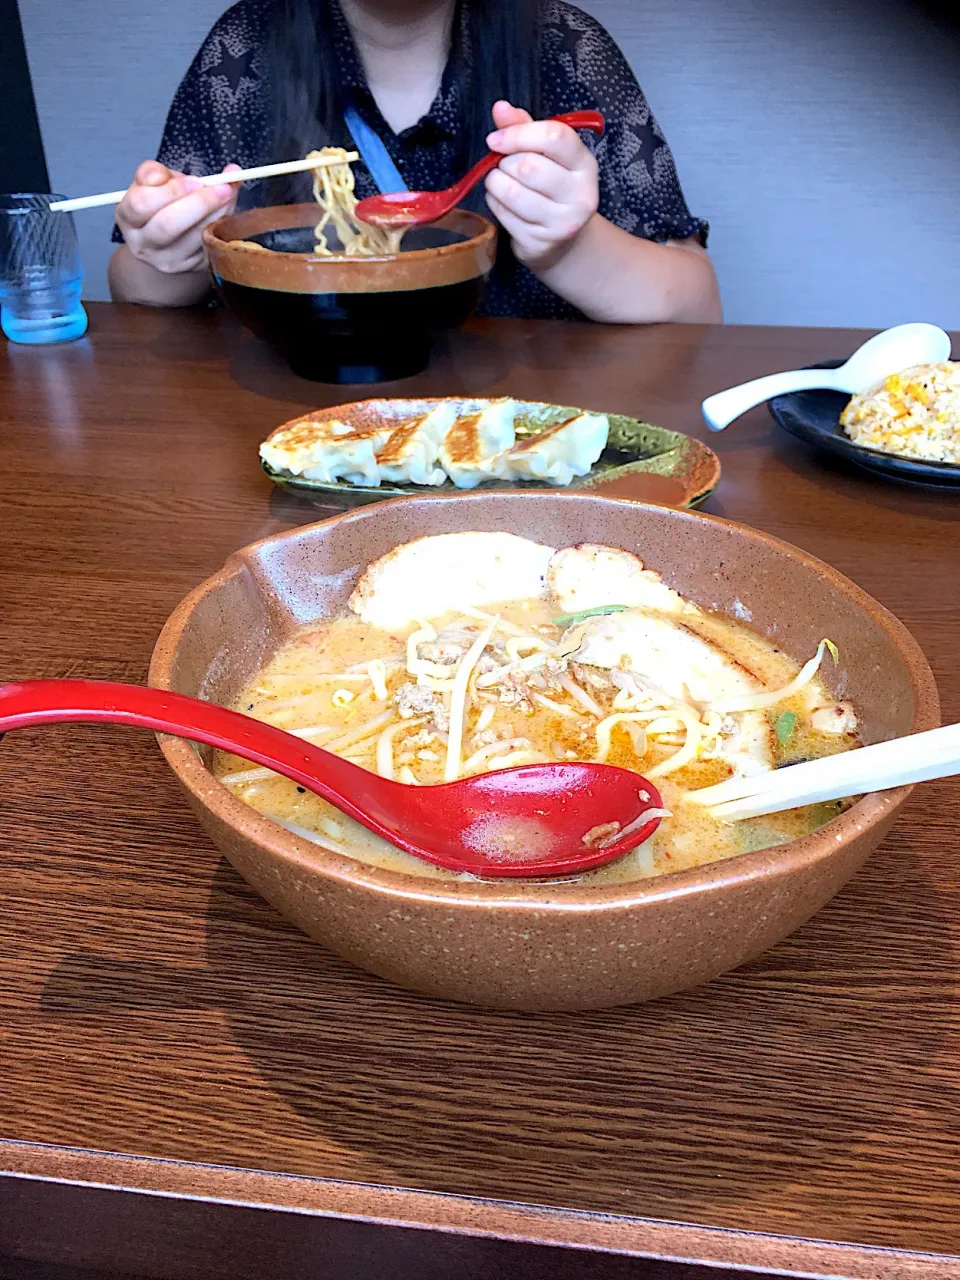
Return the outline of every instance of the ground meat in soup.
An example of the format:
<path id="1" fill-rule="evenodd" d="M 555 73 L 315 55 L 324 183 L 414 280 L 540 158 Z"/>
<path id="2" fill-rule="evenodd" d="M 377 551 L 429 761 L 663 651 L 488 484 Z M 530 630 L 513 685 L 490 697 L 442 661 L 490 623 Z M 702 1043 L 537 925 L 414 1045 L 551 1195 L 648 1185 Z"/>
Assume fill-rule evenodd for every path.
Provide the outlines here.
<path id="1" fill-rule="evenodd" d="M 684 799 L 689 791 L 720 782 L 739 767 L 775 767 L 796 759 L 837 753 L 858 746 L 856 710 L 832 697 L 818 678 L 783 703 L 748 716 L 718 713 L 658 690 L 647 674 L 590 664 L 559 654 L 562 633 L 546 600 L 533 598 L 484 608 L 502 619 L 469 680 L 457 766 L 459 776 L 534 761 L 597 758 L 653 777 L 672 816 L 663 820 L 651 843 L 580 879 L 592 883 L 616 883 L 667 874 L 782 843 L 812 831 L 838 813 L 838 805 L 821 805 L 736 824 L 723 824 Z M 416 626 L 384 632 L 348 613 L 304 630 L 286 644 L 238 697 L 236 707 L 277 726 L 303 731 L 314 743 L 411 786 L 441 783 L 449 766 L 452 684 L 466 653 L 488 625 L 483 618 L 453 614 L 430 623 L 433 634 L 416 647 L 416 669 L 408 669 L 408 642 Z M 249 805 L 330 847 L 373 865 L 422 877 L 445 878 L 450 874 L 404 854 L 293 783 L 227 755 L 219 755 L 215 767 L 222 781 Z M 703 613 L 689 625 L 719 655 L 717 669 L 744 671 L 757 689 L 782 689 L 792 681 L 810 654 L 789 657 L 741 624 Z M 681 767 L 670 768 L 686 750 L 693 732 L 697 748 Z"/>

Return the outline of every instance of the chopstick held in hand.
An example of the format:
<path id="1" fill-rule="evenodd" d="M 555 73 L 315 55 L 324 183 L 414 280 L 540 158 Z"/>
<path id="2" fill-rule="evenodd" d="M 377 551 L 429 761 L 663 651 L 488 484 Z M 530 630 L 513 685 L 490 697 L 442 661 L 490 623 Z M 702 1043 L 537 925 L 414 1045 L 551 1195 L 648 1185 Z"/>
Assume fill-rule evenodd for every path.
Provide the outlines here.
<path id="1" fill-rule="evenodd" d="M 343 159 L 336 157 L 327 158 L 317 157 L 256 167 L 232 172 L 204 176 L 197 179 L 203 186 L 215 186 L 268 178 L 326 167 L 333 164 L 351 163 L 359 159 L 358 153 L 351 152 Z M 49 207 L 51 211 L 70 212 L 118 204 L 126 193 L 125 189 L 102 194 L 54 202 Z"/>

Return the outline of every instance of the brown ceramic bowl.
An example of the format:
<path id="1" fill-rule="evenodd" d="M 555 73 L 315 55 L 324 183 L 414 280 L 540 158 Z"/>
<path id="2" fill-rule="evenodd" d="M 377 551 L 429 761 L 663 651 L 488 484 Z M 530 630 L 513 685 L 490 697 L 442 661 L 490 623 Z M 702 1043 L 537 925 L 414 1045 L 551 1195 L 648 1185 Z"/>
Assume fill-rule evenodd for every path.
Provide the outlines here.
<path id="1" fill-rule="evenodd" d="M 244 325 L 279 352 L 299 376 L 332 383 L 369 383 L 395 380 L 421 372 L 428 364 L 432 334 L 462 324 L 474 310 L 496 257 L 496 230 L 488 218 L 458 208 L 434 226 L 408 232 L 400 254 L 378 257 L 317 256 L 313 251 L 319 206 L 312 203 L 250 210 L 218 220 L 202 233 L 210 267 L 222 298 Z M 263 254 L 251 245 L 274 250 Z"/>
<path id="2" fill-rule="evenodd" d="M 781 847 L 630 885 L 593 887 L 444 882 L 384 871 L 320 849 L 264 819 L 216 782 L 195 747 L 167 737 L 161 746 L 203 827 L 232 864 L 280 912 L 328 948 L 394 982 L 438 997 L 519 1010 L 580 1010 L 643 1001 L 703 983 L 751 959 L 796 929 L 831 899 L 874 851 L 906 799 L 910 789 L 867 796 L 815 834 Z M 841 665 L 825 673 L 835 692 L 858 705 L 867 743 L 937 726 L 938 698 L 932 673 L 916 642 L 896 619 L 847 579 L 803 552 L 747 527 L 694 513 L 579 494 L 497 494 L 407 499 L 360 509 L 262 542 L 235 554 L 221 571 L 189 596 L 168 620 L 154 654 L 149 681 L 158 687 L 229 703 L 294 628 L 341 610 L 363 565 L 418 536 L 466 530 L 503 530 L 562 546 L 590 540 L 634 550 L 678 590 L 701 606 L 744 618 L 796 656 L 810 653 L 825 634 L 840 646 Z"/>

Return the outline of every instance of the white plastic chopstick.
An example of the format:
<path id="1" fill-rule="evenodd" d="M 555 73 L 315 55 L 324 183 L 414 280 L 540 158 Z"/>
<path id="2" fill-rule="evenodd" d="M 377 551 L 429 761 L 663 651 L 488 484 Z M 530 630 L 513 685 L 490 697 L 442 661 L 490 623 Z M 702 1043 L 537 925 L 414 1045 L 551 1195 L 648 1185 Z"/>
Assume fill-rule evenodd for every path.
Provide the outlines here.
<path id="1" fill-rule="evenodd" d="M 753 777 L 735 779 L 689 794 L 688 800 L 710 807 L 711 815 L 726 821 L 736 821 L 778 812 L 809 804 L 824 802 L 960 774 L 960 723 L 773 771 Z"/>
<path id="2" fill-rule="evenodd" d="M 346 162 L 351 163 L 359 159 L 359 153 L 351 152 L 342 161 L 339 157 L 315 158 L 267 165 L 234 172 L 203 176 L 197 180 L 205 186 L 237 183 L 296 173 Z M 124 190 L 55 202 L 49 206 L 51 211 L 70 212 L 118 204 L 126 193 Z"/>

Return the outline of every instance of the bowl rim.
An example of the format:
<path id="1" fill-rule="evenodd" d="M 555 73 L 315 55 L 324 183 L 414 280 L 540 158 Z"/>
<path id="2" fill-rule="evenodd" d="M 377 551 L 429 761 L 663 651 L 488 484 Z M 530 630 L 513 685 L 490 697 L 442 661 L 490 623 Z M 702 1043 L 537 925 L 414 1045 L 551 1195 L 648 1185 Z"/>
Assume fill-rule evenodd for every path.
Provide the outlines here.
<path id="1" fill-rule="evenodd" d="M 867 830 L 890 824 L 913 790 L 912 785 L 866 796 L 815 832 L 777 847 L 745 853 L 690 869 L 635 881 L 584 887 L 575 881 L 507 882 L 434 879 L 375 867 L 309 842 L 264 817 L 218 783 L 190 742 L 157 734 L 167 764 L 194 802 L 239 834 L 255 842 L 270 855 L 305 873 L 360 890 L 374 891 L 400 901 L 440 903 L 459 908 L 560 914 L 627 909 L 708 892 L 722 894 L 748 882 L 786 875 L 827 860 Z M 838 570 L 788 542 L 739 522 L 700 512 L 593 495 L 588 492 L 456 494 L 394 499 L 373 506 L 356 508 L 261 539 L 232 553 L 220 570 L 191 591 L 171 613 L 155 644 L 148 675 L 149 686 L 170 690 L 171 660 L 199 601 L 246 568 L 246 558 L 266 546 L 316 529 L 377 517 L 390 505 L 412 502 L 428 507 L 438 503 L 533 500 L 543 497 L 573 502 L 613 502 L 634 514 L 639 507 L 663 514 L 674 520 L 703 522 L 734 529 L 749 539 L 780 551 L 825 577 L 882 625 L 902 654 L 915 699 L 912 733 L 940 726 L 940 702 L 934 674 L 917 640 L 896 616 Z"/>
<path id="2" fill-rule="evenodd" d="M 332 266 L 343 267 L 350 264 L 387 264 L 399 262 L 414 264 L 426 260 L 472 251 L 487 244 L 497 236 L 497 228 L 492 219 L 474 211 L 457 207 L 433 225 L 446 230 L 445 223 L 454 217 L 467 217 L 475 220 L 477 227 L 475 234 L 449 244 L 395 254 L 366 255 L 350 258 L 343 254 L 320 255 L 311 253 L 283 253 L 283 257 L 299 263 L 314 263 L 314 270 Z M 295 204 L 257 207 L 225 215 L 203 228 L 202 239 L 208 249 L 213 248 L 219 253 L 246 255 L 249 251 L 239 248 L 236 237 L 222 238 L 221 229 L 229 219 L 241 219 L 247 215 L 263 213 L 270 209 L 277 212 L 301 210 L 305 217 L 312 211 L 316 212 L 320 207 L 310 201 Z M 309 217 L 303 226 L 310 226 Z M 290 228 L 278 227 L 273 230 L 284 230 Z M 241 243 L 249 237 L 239 237 Z"/>

